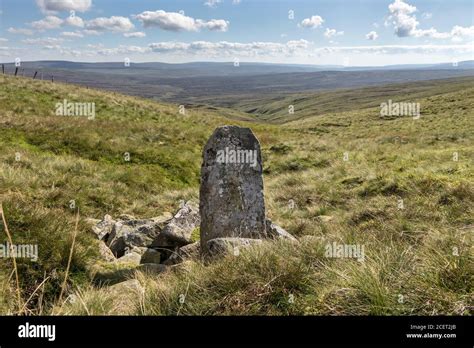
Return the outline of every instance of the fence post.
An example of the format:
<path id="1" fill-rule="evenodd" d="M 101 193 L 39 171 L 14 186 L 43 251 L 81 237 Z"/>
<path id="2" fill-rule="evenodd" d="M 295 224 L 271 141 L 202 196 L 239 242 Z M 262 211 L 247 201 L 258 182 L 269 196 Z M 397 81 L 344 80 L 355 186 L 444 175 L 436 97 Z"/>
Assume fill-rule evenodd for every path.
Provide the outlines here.
<path id="1" fill-rule="evenodd" d="M 34 75 L 33 78 L 34 80 L 36 77 L 38 72 L 36 70 Z"/>
<path id="2" fill-rule="evenodd" d="M 18 67 L 16 67 L 15 70 L 14 76 L 17 76 L 18 71 Z"/>

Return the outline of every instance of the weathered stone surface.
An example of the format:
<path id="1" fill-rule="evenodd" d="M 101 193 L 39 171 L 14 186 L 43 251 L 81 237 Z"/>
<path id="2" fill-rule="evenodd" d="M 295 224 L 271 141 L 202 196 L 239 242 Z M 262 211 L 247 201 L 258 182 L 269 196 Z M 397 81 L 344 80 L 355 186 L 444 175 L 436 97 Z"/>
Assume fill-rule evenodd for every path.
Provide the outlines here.
<path id="1" fill-rule="evenodd" d="M 267 219 L 266 222 L 266 233 L 267 237 L 274 239 L 287 239 L 292 241 L 296 241 L 298 240 L 285 230 L 279 226 L 275 224 L 269 219 Z"/>
<path id="2" fill-rule="evenodd" d="M 201 169 L 200 204 L 201 224 L 200 228 L 202 253 L 209 253 L 209 241 L 216 238 L 230 237 L 253 238 L 261 238 L 265 236 L 265 208 L 263 192 L 262 163 L 260 149 L 260 144 L 250 129 L 233 126 L 225 126 L 216 129 L 208 141 L 203 152 L 203 161 Z"/>
<path id="3" fill-rule="evenodd" d="M 119 258 L 123 256 L 127 247 L 130 246 L 126 244 L 125 239 L 128 238 L 128 234 L 132 233 L 133 229 L 129 226 L 125 225 L 120 222 L 116 222 L 113 226 L 112 230 L 107 240 L 107 245 L 111 250 L 115 256 Z"/>
<path id="4" fill-rule="evenodd" d="M 152 247 L 167 248 L 180 247 L 192 243 L 191 236 L 194 229 L 199 226 L 200 222 L 199 209 L 197 205 L 191 202 L 186 202 L 169 222 L 155 239 L 151 245 Z"/>
<path id="5" fill-rule="evenodd" d="M 160 252 L 153 249 L 148 248 L 142 256 L 141 259 L 140 263 L 142 264 L 146 264 L 148 263 L 150 264 L 155 263 L 159 264 L 161 261 L 161 257 L 162 257 Z"/>
<path id="6" fill-rule="evenodd" d="M 130 266 L 131 267 L 140 265 L 140 261 L 142 257 L 139 253 L 135 252 L 129 252 L 115 261 L 117 264 Z"/>
<path id="7" fill-rule="evenodd" d="M 143 297 L 145 293 L 145 289 L 144 288 L 137 279 L 131 279 L 116 284 L 106 288 L 106 292 L 109 297 L 113 299 L 113 303 L 115 308 L 117 308 L 118 314 L 123 315 L 131 315 L 136 310 L 134 302 L 137 298 Z"/>
<path id="8" fill-rule="evenodd" d="M 208 255 L 213 256 L 224 255 L 222 254 L 239 252 L 240 248 L 244 248 L 249 247 L 253 245 L 258 245 L 264 242 L 260 239 L 244 238 L 229 237 L 224 238 L 216 238 L 208 241 L 206 247 L 208 251 Z"/>
<path id="9" fill-rule="evenodd" d="M 161 215 L 156 217 L 151 218 L 150 220 L 153 222 L 160 224 L 165 224 L 169 222 L 173 217 L 173 216 L 174 215 L 169 212 L 165 212 Z"/>
<path id="10" fill-rule="evenodd" d="M 135 247 L 147 247 L 151 245 L 153 241 L 162 231 L 166 224 L 167 220 L 163 219 L 161 221 L 143 220 L 122 220 L 118 221 L 114 224 L 107 240 L 107 244 L 115 255 L 119 257 L 123 256 L 126 252 L 131 250 Z"/>
<path id="11" fill-rule="evenodd" d="M 116 222 L 110 215 L 105 215 L 103 219 L 104 220 L 99 221 L 96 225 L 92 226 L 92 230 L 96 235 L 99 240 L 106 240 L 108 236 L 111 232 L 113 227 Z"/>
<path id="12" fill-rule="evenodd" d="M 133 252 L 138 253 L 139 255 L 143 256 L 148 249 L 147 247 L 139 247 L 135 246 L 131 249 L 126 248 L 126 253 Z"/>
<path id="13" fill-rule="evenodd" d="M 143 287 L 138 280 L 134 279 L 131 279 L 126 281 L 118 283 L 109 287 L 108 289 L 110 292 L 117 293 L 122 293 L 130 291 L 134 293 L 140 293 L 140 294 L 144 293 L 144 289 Z"/>
<path id="14" fill-rule="evenodd" d="M 189 259 L 198 259 L 200 256 L 200 243 L 199 241 L 191 244 L 189 244 L 180 248 L 175 252 L 171 254 L 171 256 L 162 264 L 169 265 L 174 265 L 182 262 Z"/>
<path id="15" fill-rule="evenodd" d="M 99 241 L 99 254 L 104 261 L 111 262 L 115 261 L 116 259 L 114 255 L 107 245 L 102 241 Z"/>

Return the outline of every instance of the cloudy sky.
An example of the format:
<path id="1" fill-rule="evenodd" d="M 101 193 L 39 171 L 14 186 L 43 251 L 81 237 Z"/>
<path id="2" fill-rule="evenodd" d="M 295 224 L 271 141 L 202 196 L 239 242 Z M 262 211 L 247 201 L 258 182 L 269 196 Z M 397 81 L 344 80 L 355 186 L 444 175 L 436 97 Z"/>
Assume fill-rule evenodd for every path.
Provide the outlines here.
<path id="1" fill-rule="evenodd" d="M 23 60 L 123 61 L 127 58 L 134 62 L 157 61 L 166 62 L 211 61 L 248 61 L 313 64 L 364 65 L 415 64 L 474 60 L 474 6 L 471 0 L 298 0 L 80 0 L 0 0 L 0 61 L 9 62 L 18 57 Z"/>

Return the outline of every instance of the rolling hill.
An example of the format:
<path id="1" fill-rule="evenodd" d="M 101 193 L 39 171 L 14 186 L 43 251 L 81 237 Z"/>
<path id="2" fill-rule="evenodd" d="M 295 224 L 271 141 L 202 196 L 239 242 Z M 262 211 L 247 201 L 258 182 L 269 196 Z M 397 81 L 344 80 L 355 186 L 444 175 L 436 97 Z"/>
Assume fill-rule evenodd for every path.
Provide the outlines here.
<path id="1" fill-rule="evenodd" d="M 474 221 L 474 166 L 474 89 L 472 77 L 417 86 L 413 84 L 290 96 L 260 105 L 256 102 L 233 109 L 205 106 L 187 109 L 184 115 L 180 113 L 178 104 L 170 104 L 67 84 L 36 81 L 22 77 L 0 76 L 0 197 L 9 229 L 16 243 L 39 243 L 40 257 L 36 264 L 19 259 L 21 298 L 28 301 L 23 311 L 29 314 L 227 315 L 358 315 L 469 314 L 472 309 L 472 272 L 469 259 Z M 158 276 L 139 272 L 134 276 L 146 289 L 144 296 L 118 299 L 108 289 L 94 284 L 94 273 L 101 264 L 86 218 L 101 218 L 105 215 L 131 214 L 137 217 L 152 217 L 177 208 L 180 200 L 197 200 L 202 148 L 212 131 L 223 123 L 250 126 L 261 142 L 263 152 L 265 196 L 269 216 L 300 240 L 299 244 L 281 241 L 245 251 L 237 258 L 231 255 L 209 265 L 192 261 Z M 16 302 L 11 260 L 3 258 L 0 262 L 0 314 L 18 314 L 23 306 Z M 422 105 L 422 116 L 418 120 L 408 117 L 380 118 L 379 98 L 417 101 Z M 324 257 L 325 246 L 332 242 L 365 245 L 366 262 Z M 56 116 L 55 105 L 65 99 L 74 102 L 94 102 L 96 118 Z M 74 251 L 66 297 L 59 302 L 59 295 L 67 264 L 77 209 L 71 209 L 71 200 L 79 210 L 78 238 Z M 288 101 L 298 105 L 296 118 L 287 118 L 281 113 Z M 186 293 L 186 302 L 179 303 L 179 295 Z M 5 229 L 2 225 L 0 232 L 3 242 Z"/>

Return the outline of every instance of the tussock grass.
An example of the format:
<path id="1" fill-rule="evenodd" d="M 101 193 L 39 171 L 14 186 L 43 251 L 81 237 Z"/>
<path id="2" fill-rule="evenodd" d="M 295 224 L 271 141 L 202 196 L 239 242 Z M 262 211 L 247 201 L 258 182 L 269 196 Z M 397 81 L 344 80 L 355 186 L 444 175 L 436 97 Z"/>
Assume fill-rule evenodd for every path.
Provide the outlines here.
<path id="1" fill-rule="evenodd" d="M 308 103 L 300 120 L 278 126 L 223 119 L 223 114 L 239 119 L 237 110 L 221 114 L 219 110 L 191 109 L 186 116 L 180 115 L 176 106 L 110 93 L 26 79 L 0 76 L 0 196 L 15 243 L 39 243 L 40 261 L 17 260 L 23 299 L 34 295 L 26 313 L 82 314 L 191 315 L 353 315 L 469 314 L 472 309 L 472 235 L 474 223 L 473 121 L 474 89 L 465 78 L 445 85 L 441 80 L 431 96 L 425 89 L 417 95 L 422 115 L 418 121 L 407 117 L 380 119 L 378 109 L 364 103 L 346 104 L 340 112 L 321 113 Z M 224 123 L 250 126 L 260 140 L 263 152 L 265 193 L 268 216 L 300 239 L 300 243 L 268 242 L 206 265 L 196 261 L 188 261 L 160 275 L 129 272 L 145 289 L 144 295 L 112 296 L 102 282 L 92 282 L 98 271 L 121 272 L 98 263 L 96 243 L 89 234 L 87 224 L 80 219 L 64 300 L 54 305 L 59 296 L 67 267 L 75 221 L 71 200 L 80 208 L 82 218 L 126 213 L 141 217 L 151 217 L 175 210 L 180 200 L 197 199 L 202 147 L 214 128 Z M 0 313 L 16 314 L 11 260 L 0 260 Z M 54 104 L 64 99 L 83 102 L 96 101 L 96 119 L 92 121 L 77 117 L 54 116 Z M 325 246 L 332 243 L 364 245 L 365 260 L 325 257 Z M 47 276 L 43 291 L 34 292 Z M 124 151 L 131 154 L 129 163 L 123 160 Z M 0 229 L 1 243 L 7 237 Z"/>

